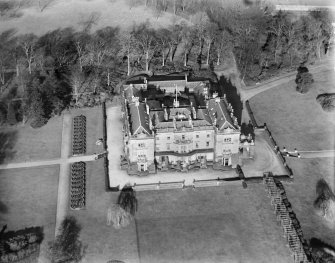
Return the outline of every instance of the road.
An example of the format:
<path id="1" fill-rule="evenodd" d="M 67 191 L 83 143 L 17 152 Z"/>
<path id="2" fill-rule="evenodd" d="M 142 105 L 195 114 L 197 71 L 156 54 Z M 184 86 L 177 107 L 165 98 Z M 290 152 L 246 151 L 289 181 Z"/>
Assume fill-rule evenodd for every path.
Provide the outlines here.
<path id="1" fill-rule="evenodd" d="M 297 71 L 295 71 L 280 76 L 275 78 L 270 79 L 259 84 L 260 85 L 248 86 L 242 85 L 242 88 L 239 89 L 239 91 L 242 101 L 245 101 L 250 99 L 260 93 L 278 86 L 282 84 L 288 83 L 290 81 L 295 79 Z M 334 60 L 331 58 L 325 60 L 321 62 L 323 63 L 313 66 L 309 66 L 309 72 L 313 73 L 317 73 L 323 71 L 330 71 L 334 69 Z"/>

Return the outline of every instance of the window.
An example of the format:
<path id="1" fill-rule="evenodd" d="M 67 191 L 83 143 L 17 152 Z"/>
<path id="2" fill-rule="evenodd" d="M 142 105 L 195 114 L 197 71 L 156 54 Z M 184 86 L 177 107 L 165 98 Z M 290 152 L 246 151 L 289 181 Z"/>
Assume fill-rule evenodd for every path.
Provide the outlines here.
<path id="1" fill-rule="evenodd" d="M 211 137 L 210 136 L 210 134 L 207 134 L 207 138 Z"/>
<path id="2" fill-rule="evenodd" d="M 167 140 L 170 140 L 170 136 L 169 137 L 168 135 Z"/>
<path id="3" fill-rule="evenodd" d="M 206 144 L 207 147 L 209 147 L 209 141 L 207 141 Z"/>
<path id="4" fill-rule="evenodd" d="M 199 148 L 199 146 L 197 142 L 196 144 L 196 148 Z"/>
<path id="5" fill-rule="evenodd" d="M 199 135 L 197 133 L 196 138 L 199 138 Z"/>
<path id="6" fill-rule="evenodd" d="M 145 144 L 143 143 L 139 143 L 138 146 L 140 148 L 144 148 L 145 146 Z"/>
<path id="7" fill-rule="evenodd" d="M 231 138 L 226 138 L 225 137 L 224 142 L 231 142 Z"/>
<path id="8" fill-rule="evenodd" d="M 185 135 L 182 135 L 182 140 L 185 140 Z"/>
<path id="9" fill-rule="evenodd" d="M 185 153 L 187 149 L 186 150 L 186 146 L 182 146 L 181 148 L 181 152 L 184 153 Z"/>

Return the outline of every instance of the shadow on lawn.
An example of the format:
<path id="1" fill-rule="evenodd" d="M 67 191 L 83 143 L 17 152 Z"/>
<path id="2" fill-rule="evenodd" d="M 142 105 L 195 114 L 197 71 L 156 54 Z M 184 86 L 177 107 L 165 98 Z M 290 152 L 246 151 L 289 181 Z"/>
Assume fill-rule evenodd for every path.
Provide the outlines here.
<path id="1" fill-rule="evenodd" d="M 16 151 L 13 150 L 14 147 L 17 139 L 17 132 L 15 131 L 9 131 L 5 132 L 0 132 L 0 164 L 2 164 L 6 159 L 9 160 L 13 158 L 16 152 Z"/>
<path id="2" fill-rule="evenodd" d="M 0 214 L 4 214 L 8 213 L 8 208 L 1 200 L 0 202 Z"/>

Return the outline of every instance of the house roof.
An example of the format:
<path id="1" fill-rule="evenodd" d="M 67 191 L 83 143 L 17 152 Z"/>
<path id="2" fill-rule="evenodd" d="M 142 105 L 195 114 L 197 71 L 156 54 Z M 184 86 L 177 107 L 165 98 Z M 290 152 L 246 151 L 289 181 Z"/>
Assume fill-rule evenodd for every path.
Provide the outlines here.
<path id="1" fill-rule="evenodd" d="M 139 104 L 134 103 L 130 103 L 129 106 L 130 121 L 131 127 L 131 131 L 132 135 L 134 135 L 142 133 L 147 133 L 149 136 L 151 133 L 149 122 L 149 116 L 146 112 L 146 107 L 144 103 L 137 103 Z"/>
<path id="2" fill-rule="evenodd" d="M 214 122 L 216 118 L 216 125 L 220 131 L 221 130 L 229 127 L 233 129 L 237 129 L 237 128 L 234 124 L 234 122 L 227 108 L 227 106 L 225 102 L 221 99 L 216 98 L 214 99 L 210 99 L 208 102 L 208 107 L 209 115 L 213 123 L 215 123 Z"/>
<path id="3" fill-rule="evenodd" d="M 138 97 L 140 93 L 140 89 L 137 88 L 132 85 L 127 85 L 129 86 L 124 86 L 124 95 L 127 100 L 130 101 L 132 100 L 132 97 Z"/>
<path id="4" fill-rule="evenodd" d="M 208 109 L 198 109 L 197 112 L 197 119 L 205 121 L 206 125 L 212 125 L 212 121 L 210 117 L 210 115 Z"/>

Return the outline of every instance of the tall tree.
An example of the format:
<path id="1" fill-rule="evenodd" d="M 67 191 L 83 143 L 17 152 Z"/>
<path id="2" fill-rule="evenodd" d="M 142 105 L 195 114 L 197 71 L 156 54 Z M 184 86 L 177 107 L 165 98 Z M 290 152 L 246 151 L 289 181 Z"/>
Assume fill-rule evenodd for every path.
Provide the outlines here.
<path id="1" fill-rule="evenodd" d="M 198 55 L 198 59 L 202 60 L 201 59 L 205 34 L 206 28 L 209 23 L 209 18 L 206 12 L 201 12 L 197 13 L 191 17 L 191 21 L 193 22 L 194 26 L 194 32 L 196 36 L 197 41 L 195 42 L 197 45 L 199 51 Z"/>
<path id="2" fill-rule="evenodd" d="M 184 26 L 182 33 L 182 37 L 183 53 L 184 66 L 187 67 L 188 57 L 194 44 L 194 32 L 192 32 L 191 28 L 187 26 Z"/>
<path id="3" fill-rule="evenodd" d="M 24 53 L 25 59 L 26 64 L 27 62 L 29 74 L 33 73 L 32 72 L 32 68 L 34 61 L 36 53 L 36 47 L 37 41 L 38 39 L 36 35 L 32 34 L 26 34 L 19 37 L 18 42 Z"/>
<path id="4" fill-rule="evenodd" d="M 168 29 L 162 28 L 157 30 L 157 43 L 159 47 L 162 57 L 162 66 L 165 66 L 166 56 L 166 50 L 169 49 L 169 43 L 171 43 L 171 33 Z"/>
<path id="5" fill-rule="evenodd" d="M 217 24 L 210 22 L 208 22 L 205 27 L 204 38 L 205 42 L 207 46 L 207 52 L 206 65 L 210 65 L 209 64 L 210 53 L 211 47 L 215 39 L 217 34 L 218 34 L 218 28 Z"/>
<path id="6" fill-rule="evenodd" d="M 284 33 L 286 29 L 287 24 L 287 20 L 286 13 L 282 11 L 280 11 L 273 17 L 272 22 L 269 27 L 269 32 L 273 37 L 273 42 L 274 58 L 274 62 L 278 64 L 278 57 L 281 53 L 284 47 L 283 48 L 284 42 Z"/>
<path id="7" fill-rule="evenodd" d="M 119 54 L 123 57 L 125 54 L 127 61 L 127 76 L 129 76 L 131 72 L 131 63 L 133 59 L 133 58 L 136 54 L 136 48 L 135 50 L 136 45 L 136 41 L 134 35 L 130 30 L 125 30 L 127 31 L 122 31 L 119 36 L 119 40 L 121 45 L 121 49 Z"/>
<path id="8" fill-rule="evenodd" d="M 145 71 L 149 71 L 149 64 L 157 48 L 157 40 L 155 32 L 155 30 L 151 28 L 149 23 L 143 23 L 138 26 L 133 28 L 133 32 L 139 49 L 144 56 L 145 58 Z"/>
<path id="9" fill-rule="evenodd" d="M 5 72 L 7 68 L 8 70 L 11 64 L 11 48 L 16 45 L 16 40 L 14 36 L 15 32 L 16 31 L 12 29 L 4 31 L 0 35 L 0 82 L 3 86 L 5 83 Z"/>
<path id="10" fill-rule="evenodd" d="M 170 31 L 171 35 L 170 35 L 168 43 L 169 47 L 169 54 L 170 62 L 172 62 L 174 58 L 174 55 L 179 44 L 181 43 L 182 39 L 182 35 L 183 27 L 187 25 L 183 24 L 175 24 L 170 27 Z"/>
<path id="11" fill-rule="evenodd" d="M 84 255 L 85 251 L 84 247 L 82 243 L 79 239 L 81 228 L 74 216 L 67 216 L 62 222 L 59 231 L 59 233 L 56 237 L 55 241 L 50 244 L 49 251 L 49 255 L 53 263 L 68 262 L 80 262 Z"/>
<path id="12" fill-rule="evenodd" d="M 215 37 L 214 46 L 216 51 L 216 55 L 217 59 L 216 64 L 218 66 L 220 65 L 222 61 L 222 57 L 232 54 L 233 46 L 232 40 L 233 41 L 231 34 L 228 31 L 224 30 L 219 30 Z"/>

